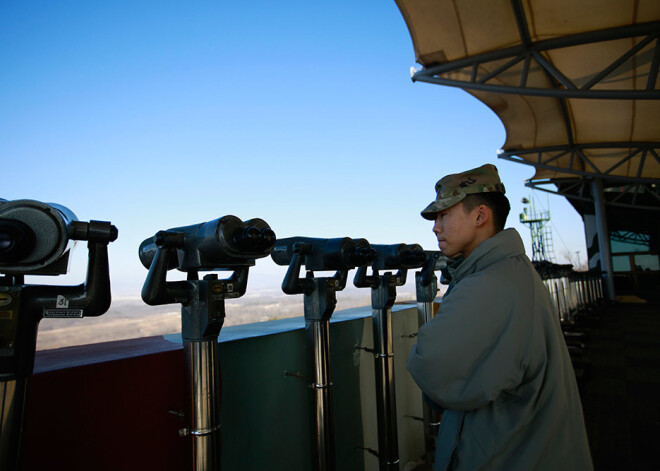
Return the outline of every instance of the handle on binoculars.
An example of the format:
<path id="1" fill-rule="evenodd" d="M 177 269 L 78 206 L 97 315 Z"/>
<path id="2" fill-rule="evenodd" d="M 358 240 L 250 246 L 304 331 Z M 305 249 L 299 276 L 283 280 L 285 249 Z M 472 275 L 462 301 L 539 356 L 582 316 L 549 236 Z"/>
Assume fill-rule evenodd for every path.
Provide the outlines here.
<path id="1" fill-rule="evenodd" d="M 107 222 L 93 220 L 88 223 L 79 221 L 73 221 L 69 227 L 69 237 L 74 240 L 78 240 L 103 243 L 107 244 L 116 240 L 118 236 L 118 231 L 115 226 Z"/>
<path id="2" fill-rule="evenodd" d="M 118 232 L 116 227 L 107 222 L 93 221 L 89 223 L 79 223 L 93 232 L 88 245 L 88 265 L 85 283 L 74 286 L 55 286 L 33 285 L 25 287 L 26 292 L 25 299 L 37 310 L 54 307 L 58 299 L 65 299 L 69 309 L 81 310 L 84 317 L 95 317 L 103 314 L 110 308 L 111 296 L 108 255 L 107 247 L 109 242 L 116 240 Z M 56 317 L 56 311 L 50 313 L 52 317 Z M 101 237 L 97 234 L 106 234 Z"/>
<path id="3" fill-rule="evenodd" d="M 155 237 L 155 243 L 157 248 L 141 292 L 142 299 L 146 304 L 151 305 L 169 304 L 186 301 L 190 292 L 190 287 L 187 282 L 167 282 L 168 261 L 173 253 L 175 254 L 177 248 L 183 247 L 185 243 L 185 234 L 165 231 L 159 231 Z"/>
<path id="4" fill-rule="evenodd" d="M 401 269 L 397 271 L 398 272 L 394 275 L 395 281 L 395 286 L 402 286 L 406 283 L 408 270 L 406 269 Z"/>
<path id="5" fill-rule="evenodd" d="M 246 293 L 247 289 L 247 283 L 248 279 L 249 267 L 238 267 L 234 272 L 229 279 L 226 280 L 226 283 L 232 283 L 234 292 L 234 297 L 242 297 Z"/>
<path id="6" fill-rule="evenodd" d="M 356 271 L 356 274 L 354 278 L 354 286 L 361 288 L 369 287 L 374 289 L 378 287 L 380 283 L 380 278 L 385 277 L 389 277 L 392 286 L 401 286 L 405 284 L 407 279 L 407 269 L 401 268 L 393 276 L 390 271 L 382 275 L 379 274 L 378 270 L 373 270 L 372 275 L 367 275 L 367 266 L 359 266 Z"/>
<path id="7" fill-rule="evenodd" d="M 282 289 L 285 294 L 298 294 L 302 293 L 306 294 L 310 294 L 313 289 L 313 285 L 308 279 L 311 272 L 309 272 L 307 277 L 302 279 L 299 277 L 300 271 L 306 255 L 310 252 L 312 248 L 308 243 L 296 242 L 292 247 L 293 254 L 288 268 L 282 283 Z"/>
<path id="8" fill-rule="evenodd" d="M 439 257 L 439 253 L 427 253 L 427 257 L 426 261 L 421 270 L 420 284 L 425 287 L 431 283 L 435 277 L 435 272 L 437 260 Z"/>
<path id="9" fill-rule="evenodd" d="M 354 286 L 359 288 L 374 287 L 374 283 L 377 273 L 377 271 L 375 275 L 367 276 L 367 266 L 359 266 L 356 271 L 354 278 Z"/>
<path id="10" fill-rule="evenodd" d="M 335 274 L 331 279 L 337 282 L 335 284 L 336 291 L 342 291 L 345 287 L 347 283 L 348 274 L 348 270 L 338 270 Z"/>

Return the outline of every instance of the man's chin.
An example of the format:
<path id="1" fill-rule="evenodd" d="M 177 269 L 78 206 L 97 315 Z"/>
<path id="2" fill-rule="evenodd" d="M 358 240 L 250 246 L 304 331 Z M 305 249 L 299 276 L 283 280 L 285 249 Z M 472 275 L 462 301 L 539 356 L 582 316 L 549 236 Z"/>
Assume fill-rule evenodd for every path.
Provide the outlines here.
<path id="1" fill-rule="evenodd" d="M 444 248 L 439 244 L 438 244 L 441 254 L 449 258 L 453 258 L 452 259 L 456 257 L 461 254 L 454 252 L 447 248 L 446 247 Z"/>

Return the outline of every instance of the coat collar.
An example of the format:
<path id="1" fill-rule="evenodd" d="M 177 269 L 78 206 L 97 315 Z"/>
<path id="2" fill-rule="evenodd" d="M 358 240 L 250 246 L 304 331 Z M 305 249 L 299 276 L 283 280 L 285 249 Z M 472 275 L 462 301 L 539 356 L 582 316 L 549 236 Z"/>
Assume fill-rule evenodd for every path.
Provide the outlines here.
<path id="1" fill-rule="evenodd" d="M 489 266 L 505 258 L 524 255 L 525 251 L 523 242 L 518 232 L 512 228 L 508 228 L 494 235 L 483 242 L 465 259 L 449 266 L 448 268 L 453 284 L 468 275 L 483 270 Z"/>

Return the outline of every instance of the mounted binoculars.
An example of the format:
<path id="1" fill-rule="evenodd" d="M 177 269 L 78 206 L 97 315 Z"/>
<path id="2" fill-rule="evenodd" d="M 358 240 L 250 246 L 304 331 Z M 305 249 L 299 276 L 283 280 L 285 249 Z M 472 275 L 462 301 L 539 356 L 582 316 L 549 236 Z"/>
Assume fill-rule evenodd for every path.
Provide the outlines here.
<path id="1" fill-rule="evenodd" d="M 10 201 L 0 200 L 0 273 L 12 275 L 49 275 L 54 276 L 67 273 L 69 266 L 69 257 L 76 240 L 86 240 L 93 242 L 109 243 L 116 240 L 118 233 L 116 228 L 108 223 L 93 221 L 87 223 L 78 221 L 74 213 L 64 206 L 44 203 L 32 200 L 20 200 Z"/>
<path id="2" fill-rule="evenodd" d="M 0 201 L 0 272 L 6 276 L 0 277 L 0 304 L 2 311 L 0 318 L 0 404 L 7 404 L 0 422 L 0 469 L 19 470 L 20 445 L 28 392 L 28 382 L 33 370 L 38 326 L 42 318 L 78 318 L 101 315 L 108 310 L 111 300 L 107 245 L 118 237 L 117 228 L 108 222 L 93 221 L 81 223 L 69 209 L 63 206 L 30 200 Z M 89 253 L 86 283 L 75 286 L 53 286 L 25 284 L 25 275 L 61 275 L 68 271 L 71 251 L 76 240 L 87 240 Z"/>
<path id="3" fill-rule="evenodd" d="M 423 266 L 427 260 L 427 257 L 421 246 L 417 244 L 403 244 L 381 245 L 376 244 L 371 246 L 374 251 L 375 255 L 370 265 L 372 267 L 373 275 L 367 275 L 367 265 L 363 265 L 358 268 L 354 280 L 354 285 L 359 288 L 366 287 L 376 288 L 379 284 L 383 282 L 378 274 L 378 270 L 397 270 L 397 273 L 393 276 L 388 277 L 387 285 L 391 285 L 387 295 L 393 304 L 395 294 L 393 290 L 395 286 L 402 286 L 406 281 L 408 269 L 418 268 Z M 387 305 L 389 302 L 382 301 Z"/>
<path id="4" fill-rule="evenodd" d="M 254 266 L 255 259 L 267 256 L 275 243 L 276 236 L 267 223 L 261 219 L 255 218 L 244 222 L 231 214 L 212 221 L 160 231 L 154 236 L 143 241 L 139 248 L 139 257 L 145 268 L 149 268 L 159 247 L 170 249 L 167 262 L 167 270 L 176 269 L 185 272 L 204 270 L 231 269 L 242 266 Z"/>
<path id="5" fill-rule="evenodd" d="M 370 246 L 376 251 L 376 256 L 371 265 L 374 270 L 393 270 L 418 268 L 422 266 L 426 260 L 426 255 L 421 246 L 417 244 L 394 244 L 390 245 L 374 245 Z"/>
<path id="6" fill-rule="evenodd" d="M 246 291 L 249 267 L 255 265 L 255 259 L 269 255 L 276 240 L 275 234 L 266 222 L 257 218 L 243 221 L 232 215 L 227 215 L 213 221 L 161 231 L 143 241 L 139 248 L 139 256 L 142 263 L 149 271 L 142 290 L 142 299 L 149 305 L 181 303 L 182 336 L 189 390 L 191 397 L 189 426 L 179 431 L 182 436 L 188 435 L 192 437 L 193 470 L 217 471 L 221 468 L 220 453 L 222 440 L 220 419 L 221 389 L 218 347 L 218 337 L 225 319 L 225 299 L 241 297 Z M 175 268 L 188 274 L 186 281 L 166 282 L 167 271 Z M 218 279 L 217 274 L 208 274 L 198 280 L 198 271 L 227 270 L 234 272 L 228 279 Z"/>
<path id="7" fill-rule="evenodd" d="M 289 265 L 295 253 L 303 257 L 303 265 L 310 271 L 348 270 L 358 266 L 370 263 L 375 257 L 376 253 L 365 239 L 338 238 L 328 239 L 304 237 L 292 237 L 278 240 L 274 247 L 271 255 L 274 262 L 279 265 Z"/>

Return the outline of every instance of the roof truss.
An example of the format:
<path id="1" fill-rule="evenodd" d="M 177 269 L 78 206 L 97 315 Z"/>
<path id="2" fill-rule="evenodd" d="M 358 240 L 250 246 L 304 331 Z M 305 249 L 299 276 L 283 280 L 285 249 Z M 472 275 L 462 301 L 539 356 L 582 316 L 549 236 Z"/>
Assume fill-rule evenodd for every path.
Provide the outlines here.
<path id="1" fill-rule="evenodd" d="M 500 152 L 498 156 L 503 159 L 536 167 L 542 169 L 581 176 L 597 177 L 622 181 L 659 183 L 660 179 L 650 178 L 643 178 L 643 171 L 648 162 L 653 161 L 660 165 L 660 143 L 654 142 L 611 142 L 609 143 L 585 144 L 571 144 L 520 150 L 513 149 Z M 621 153 L 618 162 L 603 171 L 598 164 L 597 158 L 589 157 L 589 151 L 603 149 L 629 149 L 629 151 Z M 621 166 L 639 156 L 635 177 L 619 176 L 613 172 Z M 559 164 L 557 160 L 568 157 L 568 166 Z"/>
<path id="2" fill-rule="evenodd" d="M 583 33 L 540 41 L 534 43 L 529 40 L 526 23 L 522 17 L 521 8 L 515 8 L 520 2 L 513 1 L 522 44 L 512 47 L 493 51 L 438 65 L 426 67 L 412 74 L 412 80 L 451 86 L 472 90 L 514 94 L 566 98 L 625 99 L 660 99 L 660 91 L 657 79 L 660 60 L 660 22 L 652 22 Z M 595 72 L 594 76 L 584 84 L 578 85 L 548 60 L 544 53 L 556 49 L 624 38 L 641 38 L 629 50 L 601 70 Z M 606 79 L 624 64 L 634 57 L 638 64 L 651 62 L 645 89 L 608 89 Z M 541 68 L 550 79 L 547 88 L 533 87 L 527 86 L 529 71 L 534 68 Z M 460 75 L 452 74 L 452 78 L 447 77 L 453 72 L 460 72 L 470 70 L 465 80 L 459 79 Z M 502 85 L 511 82 L 511 73 L 518 73 L 517 85 Z M 509 76 L 506 81 L 497 79 L 505 74 Z M 647 46 L 652 48 L 652 53 L 648 54 Z"/>
<path id="3" fill-rule="evenodd" d="M 603 193 L 606 206 L 633 209 L 639 209 L 660 212 L 660 184 L 652 183 L 635 183 L 623 182 L 619 185 L 608 185 Z M 562 196 L 572 200 L 593 203 L 593 197 L 591 191 L 591 180 L 586 178 L 566 178 L 562 179 L 550 179 L 525 182 L 525 186 L 541 191 Z"/>

